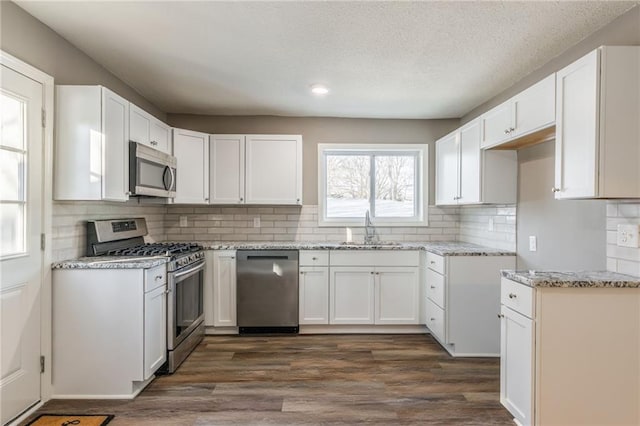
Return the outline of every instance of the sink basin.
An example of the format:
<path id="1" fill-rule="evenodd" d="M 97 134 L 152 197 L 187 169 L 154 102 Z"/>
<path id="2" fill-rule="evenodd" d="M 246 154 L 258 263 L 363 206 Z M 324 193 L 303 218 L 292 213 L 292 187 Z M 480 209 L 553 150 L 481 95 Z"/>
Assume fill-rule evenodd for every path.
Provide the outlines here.
<path id="1" fill-rule="evenodd" d="M 389 241 L 379 241 L 377 242 L 342 242 L 339 244 L 343 246 L 356 247 L 397 247 L 401 246 L 401 243 Z"/>

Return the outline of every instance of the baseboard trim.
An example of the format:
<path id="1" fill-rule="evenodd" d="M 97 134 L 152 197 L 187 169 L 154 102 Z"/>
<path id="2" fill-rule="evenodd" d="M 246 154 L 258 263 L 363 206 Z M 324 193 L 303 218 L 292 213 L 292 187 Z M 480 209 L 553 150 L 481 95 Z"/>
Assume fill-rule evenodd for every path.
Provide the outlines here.
<path id="1" fill-rule="evenodd" d="M 339 325 L 300 325 L 299 333 L 302 334 L 428 334 L 428 329 L 423 325 Z"/>

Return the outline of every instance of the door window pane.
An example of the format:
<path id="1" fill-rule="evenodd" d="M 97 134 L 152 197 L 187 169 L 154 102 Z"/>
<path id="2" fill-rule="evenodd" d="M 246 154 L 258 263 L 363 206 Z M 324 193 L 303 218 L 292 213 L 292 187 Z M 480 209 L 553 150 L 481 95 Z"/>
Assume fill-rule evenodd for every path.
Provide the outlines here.
<path id="1" fill-rule="evenodd" d="M 332 154 L 326 156 L 326 200 L 327 218 L 363 218 L 370 207 L 370 156 L 362 155 L 338 155 Z"/>
<path id="2" fill-rule="evenodd" d="M 0 206 L 0 256 L 7 256 L 25 252 L 25 206 L 21 203 L 2 203 Z"/>
<path id="3" fill-rule="evenodd" d="M 26 252 L 26 186 L 26 161 L 27 157 L 25 149 L 25 103 L 3 92 L 0 96 L 0 235 L 0 256 L 9 256 Z"/>
<path id="4" fill-rule="evenodd" d="M 416 171 L 416 163 L 415 156 L 405 156 L 399 155 L 385 156 L 375 155 L 375 217 L 412 217 L 416 215 L 415 193 Z"/>
<path id="5" fill-rule="evenodd" d="M 0 200 L 5 201 L 24 201 L 24 159 L 25 155 L 21 153 L 10 151 L 0 148 Z"/>
<path id="6" fill-rule="evenodd" d="M 25 127 L 24 112 L 25 103 L 7 94 L 3 93 L 0 96 L 0 111 L 1 115 L 0 124 L 1 145 L 18 149 L 25 149 L 24 140 Z"/>

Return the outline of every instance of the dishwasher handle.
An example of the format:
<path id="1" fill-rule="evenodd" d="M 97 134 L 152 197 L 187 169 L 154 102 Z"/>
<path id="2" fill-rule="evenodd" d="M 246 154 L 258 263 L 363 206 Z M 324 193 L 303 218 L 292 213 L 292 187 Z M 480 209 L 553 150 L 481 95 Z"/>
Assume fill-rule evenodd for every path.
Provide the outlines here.
<path id="1" fill-rule="evenodd" d="M 293 261 L 298 261 L 299 254 L 297 250 L 237 250 L 236 255 L 238 261 L 251 261 L 270 260 Z"/>

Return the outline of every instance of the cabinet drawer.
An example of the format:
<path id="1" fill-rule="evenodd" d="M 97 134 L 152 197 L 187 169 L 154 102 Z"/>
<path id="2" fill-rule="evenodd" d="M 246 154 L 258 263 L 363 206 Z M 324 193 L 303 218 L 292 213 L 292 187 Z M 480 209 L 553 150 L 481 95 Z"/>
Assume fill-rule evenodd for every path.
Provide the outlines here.
<path id="1" fill-rule="evenodd" d="M 329 262 L 329 251 L 325 250 L 299 250 L 299 266 L 328 266 Z"/>
<path id="2" fill-rule="evenodd" d="M 426 325 L 434 336 L 443 343 L 445 343 L 445 328 L 444 319 L 445 317 L 444 310 L 431 301 L 432 300 L 427 299 L 426 304 L 427 312 L 426 321 Z"/>
<path id="3" fill-rule="evenodd" d="M 444 257 L 433 253 L 427 252 L 427 267 L 432 270 L 444 275 L 445 273 L 445 266 Z"/>
<path id="4" fill-rule="evenodd" d="M 530 318 L 533 318 L 534 306 L 534 289 L 531 287 L 503 278 L 501 282 L 501 303 L 517 312 Z"/>
<path id="5" fill-rule="evenodd" d="M 160 286 L 165 285 L 167 281 L 166 267 L 167 266 L 163 264 L 150 269 L 145 270 L 145 279 L 144 277 L 145 292 L 148 292 Z"/>
<path id="6" fill-rule="evenodd" d="M 445 307 L 445 280 L 444 276 L 430 269 L 427 269 L 426 274 L 426 296 L 432 301 L 440 307 L 443 308 Z"/>

